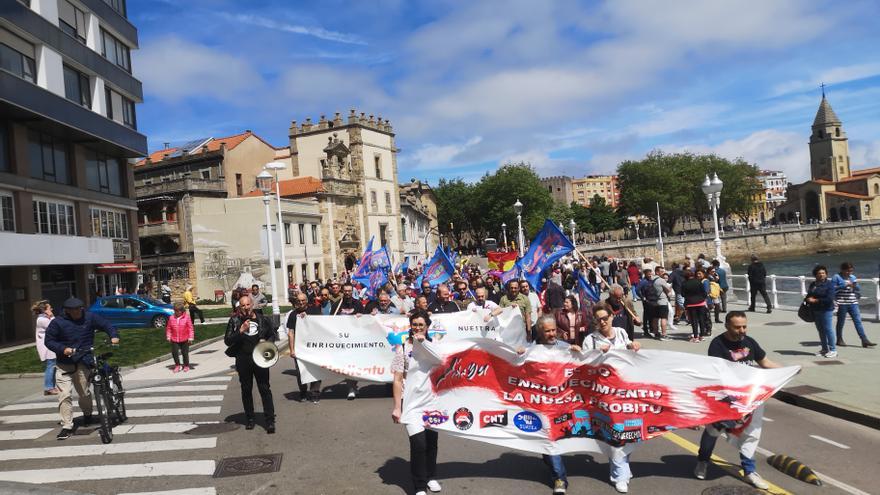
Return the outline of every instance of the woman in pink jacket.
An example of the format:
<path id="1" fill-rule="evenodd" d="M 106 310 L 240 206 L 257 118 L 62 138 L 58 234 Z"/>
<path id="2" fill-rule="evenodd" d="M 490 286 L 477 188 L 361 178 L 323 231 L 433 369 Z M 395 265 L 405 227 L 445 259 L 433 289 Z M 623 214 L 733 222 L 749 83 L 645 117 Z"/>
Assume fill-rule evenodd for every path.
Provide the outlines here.
<path id="1" fill-rule="evenodd" d="M 166 339 L 171 343 L 173 359 L 175 363 L 173 374 L 181 371 L 179 353 L 183 354 L 183 371 L 187 373 L 190 369 L 189 362 L 189 346 L 194 340 L 194 328 L 191 320 L 182 302 L 176 302 L 173 307 L 175 313 L 168 319 L 166 327 Z"/>
<path id="2" fill-rule="evenodd" d="M 32 311 L 37 315 L 35 328 L 36 348 L 41 361 L 45 362 L 44 383 L 44 395 L 57 395 L 60 391 L 56 386 L 55 378 L 56 364 L 56 355 L 45 346 L 45 333 L 50 322 L 54 319 L 53 309 L 48 300 L 41 300 L 33 304 Z"/>

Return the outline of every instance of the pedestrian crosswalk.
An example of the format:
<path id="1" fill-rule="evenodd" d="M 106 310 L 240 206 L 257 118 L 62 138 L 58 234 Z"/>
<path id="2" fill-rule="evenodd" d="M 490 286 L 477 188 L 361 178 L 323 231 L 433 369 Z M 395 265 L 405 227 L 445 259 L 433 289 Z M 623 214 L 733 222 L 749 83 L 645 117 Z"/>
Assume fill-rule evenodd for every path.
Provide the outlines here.
<path id="1" fill-rule="evenodd" d="M 61 443 L 53 439 L 58 430 L 58 402 L 50 399 L 0 406 L 0 481 L 41 484 L 52 483 L 100 482 L 107 480 L 161 479 L 163 488 L 176 486 L 168 480 L 180 480 L 179 488 L 161 491 L 132 491 L 127 495 L 216 495 L 216 489 L 211 486 L 216 465 L 212 452 L 217 445 L 218 437 L 211 435 L 191 435 L 199 426 L 219 423 L 223 394 L 233 377 L 222 375 L 126 391 L 127 422 L 113 428 L 114 442 L 102 445 L 97 433 L 88 428 Z M 106 493 L 117 493 L 118 480 L 107 486 Z M 80 414 L 74 398 L 75 417 Z M 142 481 L 136 487 L 148 486 Z"/>

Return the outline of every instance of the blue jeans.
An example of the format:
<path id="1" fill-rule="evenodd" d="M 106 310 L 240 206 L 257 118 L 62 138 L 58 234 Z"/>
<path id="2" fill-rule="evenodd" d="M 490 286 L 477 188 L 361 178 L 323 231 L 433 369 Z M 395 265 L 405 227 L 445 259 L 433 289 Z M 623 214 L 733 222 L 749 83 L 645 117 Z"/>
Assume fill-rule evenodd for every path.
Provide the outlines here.
<path id="1" fill-rule="evenodd" d="M 849 314 L 853 321 L 858 335 L 863 343 L 868 340 L 861 320 L 859 305 L 857 304 L 842 304 L 838 307 L 836 327 L 836 335 L 837 341 L 843 340 L 842 336 L 843 328 L 845 323 L 846 315 Z"/>
<path id="2" fill-rule="evenodd" d="M 609 457 L 610 480 L 612 483 L 616 483 L 620 481 L 627 482 L 632 478 L 632 474 L 629 463 L 630 454 L 626 454 L 622 447 L 612 447 L 612 451 Z"/>
<path id="3" fill-rule="evenodd" d="M 698 461 L 709 462 L 713 451 L 719 437 L 711 435 L 708 431 L 704 430 L 700 441 L 700 445 L 698 453 Z M 746 476 L 756 471 L 755 462 L 753 458 L 750 458 L 740 453 L 740 459 L 742 467 Z"/>
<path id="4" fill-rule="evenodd" d="M 55 379 L 56 359 L 48 359 L 45 361 L 44 384 L 44 390 L 49 390 L 55 388 L 56 384 Z"/>
<path id="5" fill-rule="evenodd" d="M 548 455 L 544 454 L 542 457 L 545 464 L 551 469 L 552 475 L 551 483 L 553 483 L 557 480 L 562 480 L 565 484 L 567 488 L 568 485 L 566 471 L 563 460 L 561 455 Z"/>
<path id="6" fill-rule="evenodd" d="M 818 331 L 821 345 L 821 350 L 824 352 L 836 352 L 836 336 L 834 328 L 832 327 L 833 309 L 831 309 L 826 311 L 814 310 L 814 315 L 815 319 L 814 323 Z"/>

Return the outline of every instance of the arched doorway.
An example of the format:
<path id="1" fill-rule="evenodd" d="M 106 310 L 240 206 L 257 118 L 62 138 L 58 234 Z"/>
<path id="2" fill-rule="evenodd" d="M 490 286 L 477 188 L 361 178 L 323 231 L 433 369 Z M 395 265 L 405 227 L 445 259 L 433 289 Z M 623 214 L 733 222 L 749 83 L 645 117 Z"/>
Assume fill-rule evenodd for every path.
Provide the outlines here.
<path id="1" fill-rule="evenodd" d="M 344 263 L 346 270 L 350 272 L 353 271 L 357 263 L 357 259 L 353 254 L 349 254 L 345 256 Z"/>
<path id="2" fill-rule="evenodd" d="M 811 219 L 819 220 L 821 219 L 820 212 L 820 207 L 819 196 L 817 192 L 811 190 L 806 193 L 804 198 L 805 204 L 805 211 L 807 220 L 813 220 Z"/>
<path id="3" fill-rule="evenodd" d="M 844 205 L 839 207 L 839 212 L 840 220 L 842 221 L 846 221 L 850 219 L 847 209 Z"/>
<path id="4" fill-rule="evenodd" d="M 852 205 L 849 208 L 849 215 L 852 220 L 858 220 L 859 218 L 858 208 L 856 206 Z"/>
<path id="5" fill-rule="evenodd" d="M 838 210 L 835 208 L 831 208 L 829 214 L 829 221 L 830 221 L 834 222 L 839 221 Z"/>
<path id="6" fill-rule="evenodd" d="M 795 220 L 795 215 L 793 212 L 789 212 L 787 218 L 787 221 L 790 222 L 794 222 Z M 784 221 L 786 220 L 784 217 L 780 220 Z"/>

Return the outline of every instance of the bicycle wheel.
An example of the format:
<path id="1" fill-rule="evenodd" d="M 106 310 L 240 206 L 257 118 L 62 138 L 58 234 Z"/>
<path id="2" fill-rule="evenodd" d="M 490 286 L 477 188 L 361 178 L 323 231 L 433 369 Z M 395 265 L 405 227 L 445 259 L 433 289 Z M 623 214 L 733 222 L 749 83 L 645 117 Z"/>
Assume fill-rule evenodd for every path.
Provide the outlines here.
<path id="1" fill-rule="evenodd" d="M 111 387 L 113 391 L 114 400 L 115 400 L 117 416 L 119 423 L 124 423 L 127 419 L 127 414 L 124 397 L 125 393 L 122 383 L 121 375 L 119 374 L 118 369 L 114 368 L 112 374 Z"/>
<path id="2" fill-rule="evenodd" d="M 107 444 L 113 441 L 112 425 L 110 417 L 109 404 L 107 400 L 106 392 L 104 386 L 99 383 L 94 383 L 94 392 L 98 417 L 99 417 L 99 431 L 102 443 Z"/>

